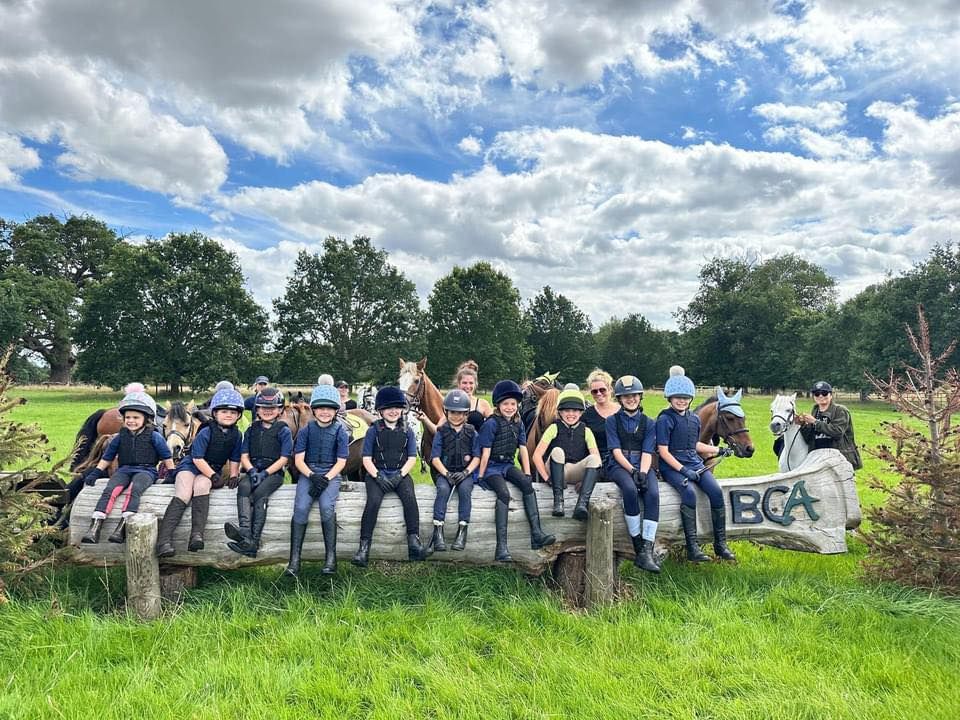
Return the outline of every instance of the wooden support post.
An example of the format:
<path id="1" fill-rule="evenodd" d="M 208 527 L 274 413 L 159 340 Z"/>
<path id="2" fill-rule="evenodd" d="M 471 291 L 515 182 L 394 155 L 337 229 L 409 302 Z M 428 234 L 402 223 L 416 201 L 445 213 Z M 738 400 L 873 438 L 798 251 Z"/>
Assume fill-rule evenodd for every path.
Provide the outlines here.
<path id="1" fill-rule="evenodd" d="M 158 530 L 157 518 L 153 514 L 138 513 L 127 520 L 126 555 L 126 572 L 128 607 L 132 608 L 139 619 L 149 621 L 159 617 L 161 610 L 160 574 L 158 561 L 155 554 Z"/>
<path id="2" fill-rule="evenodd" d="M 595 607 L 612 601 L 614 596 L 615 578 L 614 555 L 613 551 L 614 529 L 613 521 L 616 504 L 610 498 L 601 498 L 590 503 L 586 534 L 585 593 L 585 603 L 587 607 Z"/>
<path id="3" fill-rule="evenodd" d="M 160 581 L 161 597 L 165 600 L 175 604 L 181 601 L 185 590 L 193 588 L 197 585 L 197 568 L 193 566 L 177 566 L 164 564 L 160 570 Z"/>

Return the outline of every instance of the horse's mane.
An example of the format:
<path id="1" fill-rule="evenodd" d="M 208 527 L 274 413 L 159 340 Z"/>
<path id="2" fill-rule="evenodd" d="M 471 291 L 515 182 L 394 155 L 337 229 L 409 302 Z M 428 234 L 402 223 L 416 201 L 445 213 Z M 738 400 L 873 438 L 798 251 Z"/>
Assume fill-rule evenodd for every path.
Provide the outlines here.
<path id="1" fill-rule="evenodd" d="M 191 418 L 187 412 L 185 403 L 178 400 L 172 402 L 168 412 L 171 420 L 188 424 L 191 422 Z"/>
<path id="2" fill-rule="evenodd" d="M 700 410 L 708 405 L 718 402 L 718 398 L 716 394 L 713 394 L 703 402 L 692 410 L 696 415 Z"/>
<path id="3" fill-rule="evenodd" d="M 77 465 L 72 471 L 82 474 L 91 469 L 99 462 L 109 443 L 115 436 L 115 434 L 107 434 L 99 436 L 82 462 Z"/>
<path id="4" fill-rule="evenodd" d="M 558 415 L 557 406 L 560 391 L 555 388 L 544 388 L 538 400 L 535 418 L 527 437 L 527 445 L 528 451 L 531 455 L 539 443 L 541 437 L 548 426 L 557 420 Z"/>
<path id="5" fill-rule="evenodd" d="M 75 440 L 71 470 L 75 471 L 78 466 L 82 463 L 88 454 L 90 448 L 95 441 L 97 435 L 96 426 L 107 409 L 99 409 L 90 415 L 84 422 L 77 434 Z"/>

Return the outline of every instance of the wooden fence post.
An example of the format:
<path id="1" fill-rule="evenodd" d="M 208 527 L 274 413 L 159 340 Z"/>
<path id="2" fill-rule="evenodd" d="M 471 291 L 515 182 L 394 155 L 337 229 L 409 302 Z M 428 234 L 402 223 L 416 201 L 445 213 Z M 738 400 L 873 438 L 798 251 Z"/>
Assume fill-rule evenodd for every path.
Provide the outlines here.
<path id="1" fill-rule="evenodd" d="M 613 547 L 614 531 L 613 519 L 616 503 L 607 498 L 594 500 L 589 506 L 589 515 L 587 520 L 585 577 L 586 585 L 585 599 L 587 608 L 611 602 L 614 595 L 615 573 Z"/>
<path id="2" fill-rule="evenodd" d="M 160 577 L 159 564 L 155 554 L 158 531 L 158 523 L 155 515 L 144 513 L 138 513 L 127 519 L 126 556 L 126 573 L 128 606 L 133 608 L 138 618 L 142 620 L 153 620 L 160 616 L 161 609 Z"/>

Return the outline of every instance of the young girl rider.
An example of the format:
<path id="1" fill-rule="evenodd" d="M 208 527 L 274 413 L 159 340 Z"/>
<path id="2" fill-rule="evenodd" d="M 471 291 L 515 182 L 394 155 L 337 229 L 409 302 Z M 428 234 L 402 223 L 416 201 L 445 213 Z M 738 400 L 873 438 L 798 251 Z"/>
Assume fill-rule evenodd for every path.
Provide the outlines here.
<path id="1" fill-rule="evenodd" d="M 284 470 L 293 452 L 293 436 L 286 423 L 279 421 L 279 416 L 284 404 L 284 397 L 277 388 L 265 387 L 255 397 L 252 411 L 255 417 L 254 421 L 245 433 L 241 450 L 241 466 L 245 473 L 240 479 L 237 490 L 238 525 L 227 521 L 224 526 L 224 533 L 233 541 L 226 544 L 231 550 L 249 557 L 256 557 L 266 519 L 269 497 L 284 483 Z"/>
<path id="2" fill-rule="evenodd" d="M 588 514 L 588 503 L 598 478 L 601 461 L 594 434 L 581 420 L 585 407 L 583 396 L 577 386 L 573 385 L 560 392 L 557 403 L 559 419 L 546 428 L 534 451 L 533 461 L 541 478 L 552 485 L 554 499 L 553 516 L 560 517 L 564 516 L 563 495 L 566 485 L 581 485 L 577 503 L 573 512 L 573 518 L 586 521 Z M 549 456 L 549 470 L 544 461 Z"/>
<path id="3" fill-rule="evenodd" d="M 460 389 L 453 389 L 444 397 L 443 405 L 446 422 L 440 424 L 434 437 L 431 452 L 432 475 L 436 485 L 436 493 L 433 518 L 434 530 L 428 547 L 439 552 L 446 550 L 443 532 L 447 503 L 455 486 L 458 494 L 458 531 L 451 548 L 456 551 L 464 550 L 471 513 L 471 497 L 475 477 L 474 473 L 480 462 L 477 441 L 477 431 L 467 422 L 471 407 L 471 401 L 468 393 Z"/>
<path id="4" fill-rule="evenodd" d="M 618 379 L 614 385 L 614 393 L 620 403 L 620 409 L 606 419 L 606 441 L 609 452 L 606 476 L 621 489 L 625 520 L 635 551 L 634 565 L 649 572 L 660 573 L 660 568 L 653 556 L 654 541 L 659 519 L 659 493 L 657 476 L 652 467 L 653 455 L 656 450 L 657 435 L 655 423 L 643 413 L 642 402 L 644 388 L 639 379 L 630 374 Z M 640 505 L 641 498 L 643 503 L 643 515 L 641 524 Z"/>
<path id="5" fill-rule="evenodd" d="M 98 479 L 106 476 L 106 470 L 115 458 L 119 465 L 104 489 L 93 513 L 90 528 L 80 542 L 93 544 L 98 543 L 102 526 L 107 514 L 107 509 L 114 494 L 132 484 L 129 501 L 123 511 L 122 518 L 116 529 L 108 538 L 109 542 L 124 543 L 126 535 L 126 520 L 138 510 L 142 493 L 158 480 L 157 465 L 161 460 L 170 471 L 174 466 L 169 448 L 161 433 L 156 430 L 153 423 L 156 413 L 156 403 L 146 392 L 129 392 L 117 405 L 123 419 L 123 427 L 108 445 L 100 461 L 84 477 L 84 482 L 91 487 Z"/>
<path id="6" fill-rule="evenodd" d="M 313 388 L 310 403 L 313 419 L 298 433 L 294 449 L 295 467 L 299 474 L 296 490 L 291 528 L 290 559 L 284 575 L 296 578 L 300 569 L 302 548 L 308 523 L 309 512 L 315 502 L 319 503 L 322 531 L 325 548 L 325 563 L 321 572 L 327 575 L 336 573 L 336 551 L 337 533 L 335 508 L 341 482 L 341 473 L 346 464 L 349 452 L 350 437 L 342 423 L 337 421 L 337 413 L 341 406 L 339 393 L 334 386 L 323 384 Z"/>
<path id="7" fill-rule="evenodd" d="M 518 405 L 523 395 L 518 384 L 511 380 L 502 380 L 494 386 L 492 397 L 495 408 L 492 415 L 482 425 L 478 439 L 481 455 L 478 471 L 482 488 L 496 492 L 495 516 L 496 538 L 495 561 L 512 562 L 507 543 L 507 528 L 510 494 L 506 483 L 510 482 L 521 490 L 525 512 L 530 526 L 532 549 L 539 549 L 557 541 L 554 536 L 542 532 L 536 495 L 532 485 L 529 457 L 526 446 L 526 433 L 518 415 Z M 515 465 L 514 458 L 518 451 L 523 472 Z"/>
<path id="8" fill-rule="evenodd" d="M 168 506 L 159 527 L 156 553 L 159 558 L 174 556 L 173 533 L 188 505 L 192 504 L 191 529 L 187 550 L 194 552 L 204 549 L 204 532 L 209 510 L 209 492 L 224 485 L 221 474 L 224 465 L 229 465 L 227 486 L 234 488 L 238 486 L 242 441 L 242 436 L 236 425 L 243 411 L 243 396 L 236 390 L 232 388 L 217 391 L 209 401 L 213 420 L 198 432 L 191 446 L 190 453 L 183 458 L 175 470 L 175 496 Z"/>
<path id="9" fill-rule="evenodd" d="M 417 459 L 415 434 L 400 420 L 407 406 L 405 393 L 397 386 L 386 386 L 377 391 L 375 407 L 382 417 L 367 430 L 362 450 L 363 466 L 366 472 L 366 502 L 361 522 L 359 550 L 351 561 L 355 565 L 366 568 L 374 529 L 384 495 L 388 492 L 396 492 L 402 504 L 407 534 L 409 560 L 424 560 L 428 554 L 419 537 L 419 511 L 410 472 Z"/>
<path id="10" fill-rule="evenodd" d="M 686 544 L 687 560 L 694 562 L 702 562 L 710 560 L 697 543 L 696 493 L 693 486 L 698 485 L 707 496 L 710 502 L 714 536 L 714 549 L 718 559 L 735 560 L 735 556 L 726 545 L 725 532 L 725 508 L 721 488 L 710 471 L 705 467 L 702 457 L 726 456 L 728 450 L 698 441 L 701 428 L 699 417 L 688 409 L 695 394 L 695 386 L 680 366 L 672 366 L 663 393 L 671 405 L 659 414 L 656 424 L 657 443 L 662 477 L 677 491 L 681 499 L 680 516 Z"/>

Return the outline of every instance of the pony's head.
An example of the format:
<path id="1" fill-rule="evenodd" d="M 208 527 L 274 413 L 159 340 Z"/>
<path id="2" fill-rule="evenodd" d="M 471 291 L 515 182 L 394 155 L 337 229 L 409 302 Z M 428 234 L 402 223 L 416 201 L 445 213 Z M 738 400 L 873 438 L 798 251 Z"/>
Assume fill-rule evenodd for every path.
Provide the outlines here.
<path id="1" fill-rule="evenodd" d="M 192 400 L 186 406 L 181 400 L 166 404 L 167 413 L 162 426 L 162 433 L 171 452 L 174 462 L 178 462 L 183 456 L 186 448 L 192 440 L 200 424 L 194 414 L 196 409 Z"/>
<path id="2" fill-rule="evenodd" d="M 737 457 L 746 458 L 752 457 L 755 450 L 745 419 L 745 414 L 740 403 L 742 398 L 742 389 L 738 390 L 733 396 L 727 396 L 721 387 L 716 386 L 716 410 L 714 435 L 723 438 L 734 451 Z"/>
<path id="3" fill-rule="evenodd" d="M 790 395 L 776 395 L 770 406 L 771 415 L 770 430 L 776 436 L 780 436 L 784 434 L 790 425 L 795 422 L 797 392 Z"/>
<path id="4" fill-rule="evenodd" d="M 407 361 L 402 358 L 399 359 L 400 372 L 397 383 L 401 390 L 410 398 L 416 396 L 426 365 L 426 356 L 417 362 Z"/>

